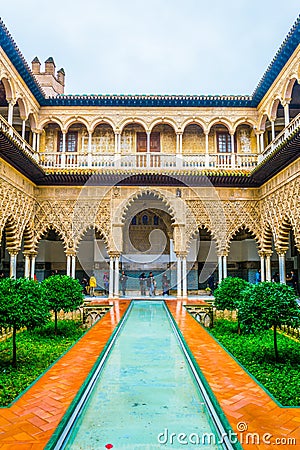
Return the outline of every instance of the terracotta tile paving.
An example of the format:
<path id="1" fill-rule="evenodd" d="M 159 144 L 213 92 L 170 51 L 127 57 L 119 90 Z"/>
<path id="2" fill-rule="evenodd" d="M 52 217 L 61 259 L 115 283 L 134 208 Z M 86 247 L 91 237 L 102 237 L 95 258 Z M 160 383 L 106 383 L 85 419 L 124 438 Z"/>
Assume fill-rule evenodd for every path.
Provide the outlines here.
<path id="1" fill-rule="evenodd" d="M 238 436 L 244 449 L 259 449 L 270 448 L 270 445 L 278 445 L 282 448 L 295 449 L 300 447 L 300 408 L 280 408 L 254 381 L 214 340 L 183 307 L 184 302 L 175 300 L 166 302 L 198 364 L 210 385 L 231 426 Z M 39 450 L 44 449 L 46 445 L 98 357 L 129 304 L 126 300 L 114 301 L 114 308 L 108 313 L 65 355 L 17 401 L 10 408 L 0 408 L 0 450 L 6 450 Z M 246 433 L 258 433 L 260 440 L 260 445 L 248 443 Z M 282 438 L 295 438 L 297 445 L 283 443 Z M 270 444 L 263 444 L 263 433 L 270 433 Z M 246 423 L 247 431 L 242 432 L 237 429 Z M 275 441 L 276 438 L 281 439 L 281 445 Z M 196 304 L 195 300 L 190 300 L 189 304 Z M 108 303 L 101 300 L 101 304 Z"/>
<path id="2" fill-rule="evenodd" d="M 280 408 L 255 381 L 241 368 L 237 362 L 226 353 L 216 342 L 183 307 L 184 302 L 174 302 L 168 301 L 166 302 L 199 366 L 210 385 L 231 426 L 238 436 L 243 448 L 248 449 L 260 449 L 276 447 L 288 449 L 300 448 L 300 408 Z M 247 433 L 256 433 L 259 437 L 259 446 L 257 440 L 253 442 Z M 246 431 L 239 431 L 243 425 L 247 427 Z M 288 443 L 287 438 L 296 440 Z M 268 432 L 264 442 L 263 435 Z M 196 302 L 189 301 L 188 304 L 195 304 Z"/>
<path id="3" fill-rule="evenodd" d="M 92 328 L 88 331 L 78 343 L 74 346 L 27 391 L 9 408 L 0 408 L 0 450 L 12 450 L 17 448 L 23 450 L 43 450 L 93 366 L 116 326 L 130 304 L 127 300 L 114 301 L 114 308 L 109 312 Z M 109 302 L 101 300 L 101 305 Z"/>

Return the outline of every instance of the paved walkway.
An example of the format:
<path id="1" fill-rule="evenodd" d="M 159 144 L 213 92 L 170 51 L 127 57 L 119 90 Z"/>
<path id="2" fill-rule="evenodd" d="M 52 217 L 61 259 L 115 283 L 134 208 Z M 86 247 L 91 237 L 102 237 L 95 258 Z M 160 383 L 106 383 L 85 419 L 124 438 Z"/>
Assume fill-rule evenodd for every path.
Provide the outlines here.
<path id="1" fill-rule="evenodd" d="M 200 326 L 197 322 L 185 309 L 182 302 L 175 303 L 167 301 L 167 304 L 199 366 L 214 393 L 230 424 L 245 449 L 268 449 L 276 447 L 285 449 L 300 448 L 300 408 L 280 408 L 266 393 L 240 366 L 226 351 L 221 348 L 205 329 Z M 259 439 L 260 445 L 252 445 L 251 433 L 256 433 L 255 442 Z M 287 444 L 287 439 L 296 439 L 296 446 L 291 441 Z M 197 302 L 188 301 L 189 304 Z"/>
<path id="2" fill-rule="evenodd" d="M 207 380 L 232 427 L 237 432 L 244 449 L 262 449 L 279 444 L 275 439 L 280 439 L 280 448 L 293 449 L 300 447 L 300 408 L 280 408 L 254 381 L 216 342 L 186 311 L 181 300 L 169 299 L 167 304 Z M 110 336 L 129 305 L 127 300 L 114 301 L 114 308 L 108 313 L 66 354 L 51 368 L 18 400 L 9 408 L 0 408 L 0 450 L 20 449 L 25 450 L 43 450 L 94 364 Z M 247 433 L 256 433 L 260 440 L 260 445 L 246 444 Z M 285 444 L 283 439 L 293 438 L 297 440 L 297 445 Z M 189 299 L 188 304 L 201 303 L 199 299 Z M 263 436 L 268 440 L 270 444 L 263 444 Z M 109 304 L 102 297 L 101 304 Z M 242 427 L 246 427 L 247 431 L 241 432 Z"/>
<path id="3" fill-rule="evenodd" d="M 129 305 L 129 301 L 116 301 L 113 308 L 82 337 L 78 343 L 74 346 L 52 367 L 18 400 L 9 408 L 0 408 L 0 450 L 31 450 L 35 449 L 40 450 L 44 448 L 82 385 L 115 328 Z M 108 304 L 108 301 L 101 300 L 101 304 Z"/>

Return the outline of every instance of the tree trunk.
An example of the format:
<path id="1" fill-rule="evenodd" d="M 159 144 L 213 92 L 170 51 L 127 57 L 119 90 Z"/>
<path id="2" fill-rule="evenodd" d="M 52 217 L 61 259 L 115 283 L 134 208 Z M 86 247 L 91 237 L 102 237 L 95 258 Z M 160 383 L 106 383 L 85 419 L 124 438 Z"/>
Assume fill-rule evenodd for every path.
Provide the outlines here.
<path id="1" fill-rule="evenodd" d="M 17 360 L 16 349 L 17 351 L 16 344 L 16 333 L 17 331 L 15 326 L 13 326 L 13 355 L 12 366 L 15 367 L 17 366 Z"/>
<path id="2" fill-rule="evenodd" d="M 275 357 L 275 361 L 278 362 L 279 362 L 278 346 L 277 343 L 277 325 L 275 324 L 273 325 L 274 333 L 274 343 Z"/>
<path id="3" fill-rule="evenodd" d="M 55 335 L 57 335 L 57 314 L 58 314 L 56 310 L 55 312 Z"/>

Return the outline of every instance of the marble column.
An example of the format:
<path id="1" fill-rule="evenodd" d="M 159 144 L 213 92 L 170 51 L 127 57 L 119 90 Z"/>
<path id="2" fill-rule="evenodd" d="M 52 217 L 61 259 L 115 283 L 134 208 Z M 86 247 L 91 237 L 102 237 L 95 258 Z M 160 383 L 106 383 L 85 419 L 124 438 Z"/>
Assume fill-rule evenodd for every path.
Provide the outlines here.
<path id="1" fill-rule="evenodd" d="M 181 279 L 181 256 L 179 255 L 177 255 L 177 298 L 181 298 Z"/>
<path id="2" fill-rule="evenodd" d="M 112 256 L 110 256 L 110 262 L 109 279 L 109 298 L 113 298 L 114 290 L 114 257 Z"/>
<path id="3" fill-rule="evenodd" d="M 280 283 L 285 284 L 286 282 L 285 264 L 285 253 L 280 253 L 276 252 L 278 253 L 279 267 L 279 275 Z"/>
<path id="4" fill-rule="evenodd" d="M 17 274 L 17 259 L 18 251 L 9 251 L 10 261 L 10 278 L 15 278 L 16 280 Z"/>
<path id="5" fill-rule="evenodd" d="M 289 111 L 289 102 L 284 102 L 284 113 L 285 127 L 287 127 L 288 126 L 290 122 Z"/>
<path id="6" fill-rule="evenodd" d="M 223 278 L 223 273 L 222 260 L 222 256 L 220 255 L 218 255 L 218 281 L 220 284 Z"/>
<path id="7" fill-rule="evenodd" d="M 116 256 L 115 258 L 115 262 L 114 279 L 114 296 L 115 298 L 119 298 L 119 256 Z"/>
<path id="8" fill-rule="evenodd" d="M 28 279 L 29 277 L 30 279 L 30 263 L 31 263 L 30 259 L 30 255 L 26 253 L 25 255 L 24 253 L 25 263 L 24 277 Z"/>
<path id="9" fill-rule="evenodd" d="M 182 256 L 182 294 L 183 298 L 187 298 L 187 265 L 186 256 Z"/>
<path id="10" fill-rule="evenodd" d="M 11 125 L 13 124 L 13 114 L 14 104 L 11 100 L 9 103 L 8 101 L 8 120 L 7 120 L 10 126 Z"/>
<path id="11" fill-rule="evenodd" d="M 32 254 L 31 255 L 31 269 L 30 278 L 33 279 L 35 278 L 35 267 L 36 257 L 36 253 Z"/>
<path id="12" fill-rule="evenodd" d="M 76 255 L 71 255 L 71 277 L 75 279 L 76 267 Z"/>
<path id="13" fill-rule="evenodd" d="M 71 276 L 71 256 L 72 255 L 68 254 L 66 256 L 66 274 L 67 276 Z"/>
<path id="14" fill-rule="evenodd" d="M 267 253 L 266 256 L 265 265 L 266 271 L 265 275 L 266 281 L 271 281 L 272 277 L 271 270 L 271 254 Z"/>
<path id="15" fill-rule="evenodd" d="M 260 264 L 261 278 L 261 282 L 265 281 L 265 254 L 261 252 L 259 253 L 260 259 Z"/>
<path id="16" fill-rule="evenodd" d="M 223 279 L 226 278 L 227 278 L 227 255 L 223 255 Z"/>

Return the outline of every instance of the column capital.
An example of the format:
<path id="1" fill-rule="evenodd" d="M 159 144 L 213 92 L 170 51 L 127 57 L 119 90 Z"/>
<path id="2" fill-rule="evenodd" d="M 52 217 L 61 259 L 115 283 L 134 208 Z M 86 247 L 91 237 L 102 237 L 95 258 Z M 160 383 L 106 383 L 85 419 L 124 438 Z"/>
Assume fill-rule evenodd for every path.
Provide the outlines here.
<path id="1" fill-rule="evenodd" d="M 13 256 L 17 255 L 20 251 L 20 248 L 16 248 L 14 249 L 7 249 L 7 250 L 9 254 L 9 255 Z"/>
<path id="2" fill-rule="evenodd" d="M 32 257 L 36 257 L 38 253 L 36 251 L 32 251 L 28 250 L 27 251 L 23 251 L 23 255 L 25 256 Z"/>
<path id="3" fill-rule="evenodd" d="M 66 256 L 76 256 L 77 253 L 76 250 L 72 249 L 69 249 L 65 251 Z"/>
<path id="4" fill-rule="evenodd" d="M 283 107 L 284 107 L 290 104 L 290 103 L 292 99 L 293 98 L 285 98 L 281 103 Z"/>
<path id="5" fill-rule="evenodd" d="M 261 258 L 266 256 L 266 252 L 262 250 L 261 250 L 257 252 L 259 253 L 258 254 Z"/>
<path id="6" fill-rule="evenodd" d="M 275 247 L 276 252 L 278 256 L 285 256 L 286 253 L 288 249 L 287 247 Z"/>
<path id="7" fill-rule="evenodd" d="M 121 253 L 117 251 L 108 251 L 108 254 L 110 258 L 114 258 L 122 256 L 121 255 Z"/>
<path id="8" fill-rule="evenodd" d="M 189 252 L 183 251 L 177 251 L 179 252 L 175 252 L 175 253 L 177 257 L 186 258 L 188 253 Z"/>
<path id="9" fill-rule="evenodd" d="M 223 256 L 227 257 L 229 255 L 229 251 L 225 250 L 221 250 L 217 252 L 217 256 L 219 257 L 223 257 Z"/>
<path id="10" fill-rule="evenodd" d="M 16 99 L 14 98 L 7 98 L 7 103 L 12 106 L 14 106 L 16 103 Z"/>

